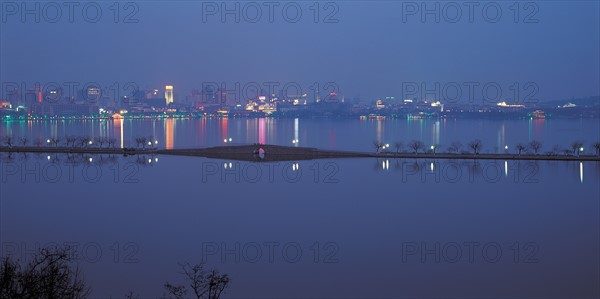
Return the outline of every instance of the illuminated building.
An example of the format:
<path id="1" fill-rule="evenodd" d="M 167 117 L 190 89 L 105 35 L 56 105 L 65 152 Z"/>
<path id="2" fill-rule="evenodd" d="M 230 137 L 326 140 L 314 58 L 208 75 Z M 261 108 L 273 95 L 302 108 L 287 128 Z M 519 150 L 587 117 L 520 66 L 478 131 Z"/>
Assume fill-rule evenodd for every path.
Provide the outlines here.
<path id="1" fill-rule="evenodd" d="M 169 85 L 168 84 L 165 88 L 165 93 L 166 105 L 173 103 L 173 86 Z"/>
<path id="2" fill-rule="evenodd" d="M 501 102 L 496 105 L 500 107 L 513 108 L 524 108 L 524 105 L 516 104 L 508 104 L 505 102 Z"/>
<path id="3" fill-rule="evenodd" d="M 544 119 L 546 118 L 545 113 L 543 110 L 536 110 L 532 112 L 532 117 L 538 119 Z"/>
<path id="4" fill-rule="evenodd" d="M 12 109 L 12 106 L 10 102 L 6 100 L 0 100 L 0 109 Z"/>
<path id="5" fill-rule="evenodd" d="M 93 102 L 99 100 L 101 96 L 101 91 L 99 88 L 95 87 L 89 87 L 86 92 L 87 97 L 86 98 L 87 101 L 91 101 Z"/>

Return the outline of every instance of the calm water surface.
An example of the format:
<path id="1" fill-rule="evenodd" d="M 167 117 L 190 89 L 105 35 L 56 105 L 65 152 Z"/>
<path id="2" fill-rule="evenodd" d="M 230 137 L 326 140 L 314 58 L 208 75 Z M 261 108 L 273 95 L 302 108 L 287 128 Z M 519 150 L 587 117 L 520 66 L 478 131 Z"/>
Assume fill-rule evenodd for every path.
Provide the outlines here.
<path id="1" fill-rule="evenodd" d="M 122 296 L 131 289 L 144 297 L 161 297 L 164 282 L 182 283 L 177 262 L 202 262 L 232 276 L 233 282 L 226 296 L 232 297 L 598 297 L 600 234 L 600 162 L 459 161 L 395 159 L 342 159 L 261 164 L 200 158 L 157 156 L 120 157 L 75 155 L 1 154 L 0 237 L 2 254 L 26 258 L 37 246 L 64 242 L 78 246 L 79 261 L 95 297 Z M 599 139 L 598 120 L 492 121 L 397 121 L 213 119 L 209 120 L 184 120 L 93 122 L 2 123 L 0 134 L 32 138 L 66 135 L 123 136 L 125 146 L 139 132 L 157 137 L 163 147 L 185 147 L 219 145 L 229 136 L 237 143 L 263 142 L 288 145 L 296 137 L 302 146 L 372 151 L 372 140 L 407 141 L 414 139 L 445 145 L 455 140 L 465 143 L 474 138 L 483 139 L 484 150 L 536 139 L 548 145 L 584 141 L 587 145 Z"/>

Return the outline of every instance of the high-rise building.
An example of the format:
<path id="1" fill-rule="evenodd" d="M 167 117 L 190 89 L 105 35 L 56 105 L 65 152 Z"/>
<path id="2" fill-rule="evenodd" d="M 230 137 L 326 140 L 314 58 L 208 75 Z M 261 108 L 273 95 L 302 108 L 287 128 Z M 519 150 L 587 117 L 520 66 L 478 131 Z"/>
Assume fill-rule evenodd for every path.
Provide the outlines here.
<path id="1" fill-rule="evenodd" d="M 168 84 L 165 88 L 165 93 L 166 105 L 173 103 L 173 86 L 169 85 Z"/>

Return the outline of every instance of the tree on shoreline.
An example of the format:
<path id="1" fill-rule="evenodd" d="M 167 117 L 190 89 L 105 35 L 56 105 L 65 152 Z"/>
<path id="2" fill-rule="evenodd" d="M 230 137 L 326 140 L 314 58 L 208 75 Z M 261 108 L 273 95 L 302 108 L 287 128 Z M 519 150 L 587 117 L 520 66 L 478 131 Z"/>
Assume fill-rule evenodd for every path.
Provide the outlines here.
<path id="1" fill-rule="evenodd" d="M 473 151 L 475 155 L 479 154 L 480 149 L 481 151 L 482 144 L 481 140 L 477 139 L 475 139 L 469 143 L 469 149 L 470 147 Z"/>
<path id="2" fill-rule="evenodd" d="M 8 147 L 12 147 L 13 142 L 13 138 L 11 136 L 8 136 L 4 137 L 4 142 Z"/>
<path id="3" fill-rule="evenodd" d="M 395 152 L 398 153 L 403 150 L 403 143 L 401 142 L 395 142 L 395 146 L 397 151 Z"/>
<path id="4" fill-rule="evenodd" d="M 451 153 L 459 153 L 462 148 L 462 144 L 460 142 L 456 141 L 455 141 L 451 143 L 451 144 L 447 149 L 448 152 Z"/>
<path id="5" fill-rule="evenodd" d="M 523 151 L 525 151 L 527 148 L 527 146 L 521 143 L 517 144 L 516 146 L 518 153 L 518 155 L 521 155 Z"/>
<path id="6" fill-rule="evenodd" d="M 408 147 L 412 149 L 414 152 L 414 154 L 417 154 L 419 150 L 423 149 L 424 147 L 424 143 L 420 141 L 414 140 L 412 140 L 408 145 Z"/>
<path id="7" fill-rule="evenodd" d="M 111 148 L 114 148 L 116 141 L 116 139 L 114 138 L 107 138 L 107 146 Z"/>
<path id="8" fill-rule="evenodd" d="M 532 140 L 529 144 L 529 147 L 535 152 L 533 153 L 537 155 L 539 151 L 542 146 L 542 144 L 541 142 L 536 140 Z"/>
<path id="9" fill-rule="evenodd" d="M 573 152 L 573 155 L 577 154 L 579 157 L 580 151 L 580 150 L 583 146 L 583 143 L 578 141 L 576 141 L 571 144 L 571 148 Z"/>
<path id="10" fill-rule="evenodd" d="M 374 146 L 376 150 L 376 154 L 377 152 L 378 154 L 383 146 L 383 143 L 382 143 L 378 141 L 373 141 L 373 146 Z"/>
<path id="11" fill-rule="evenodd" d="M 595 142 L 592 146 L 595 150 L 596 151 L 596 155 L 600 156 L 600 142 Z"/>

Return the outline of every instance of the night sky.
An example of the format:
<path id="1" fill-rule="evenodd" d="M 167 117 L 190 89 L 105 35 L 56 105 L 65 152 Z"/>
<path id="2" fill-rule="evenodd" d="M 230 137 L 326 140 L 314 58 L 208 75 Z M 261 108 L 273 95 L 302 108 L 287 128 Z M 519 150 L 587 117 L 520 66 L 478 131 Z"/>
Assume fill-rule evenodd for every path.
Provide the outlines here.
<path id="1" fill-rule="evenodd" d="M 420 8 L 421 2 L 367 1 L 321 2 L 316 23 L 314 2 L 293 2 L 285 16 L 282 10 L 284 1 L 273 7 L 272 23 L 269 19 L 269 8 L 264 2 L 228 2 L 228 7 L 233 10 L 238 3 L 240 21 L 236 23 L 234 14 L 221 15 L 221 2 L 179 1 L 140 1 L 128 6 L 121 2 L 116 23 L 113 2 L 95 2 L 84 19 L 82 11 L 85 2 L 74 8 L 73 22 L 69 22 L 69 9 L 63 5 L 60 18 L 53 24 L 57 8 L 40 6 L 40 23 L 35 22 L 35 15 L 26 15 L 25 22 L 21 21 L 21 11 L 11 12 L 15 3 L 3 1 L 0 46 L 1 82 L 99 82 L 103 84 L 136 82 L 142 89 L 174 85 L 177 96 L 181 98 L 205 82 L 278 82 L 282 85 L 288 82 L 297 82 L 308 90 L 313 82 L 335 82 L 346 97 L 360 97 L 363 101 L 388 96 L 402 97 L 402 82 L 423 82 L 433 89 L 434 83 L 465 82 L 498 82 L 504 94 L 509 94 L 513 83 L 518 82 L 523 93 L 526 82 L 534 82 L 539 88 L 533 97 L 550 100 L 599 95 L 600 45 L 599 3 L 595 1 L 554 1 L 525 3 L 497 2 L 484 13 L 482 9 L 489 2 L 477 2 L 470 17 L 465 2 L 427 2 L 429 10 L 440 4 L 439 14 L 421 15 L 421 11 L 411 14 L 409 9 Z M 97 23 L 92 23 L 97 6 L 102 14 Z M 295 23 L 291 22 L 298 7 L 303 11 Z M 214 5 L 220 10 L 213 15 L 207 14 Z M 261 16 L 256 17 L 256 7 L 262 7 Z M 502 13 L 496 20 L 496 8 Z"/>

